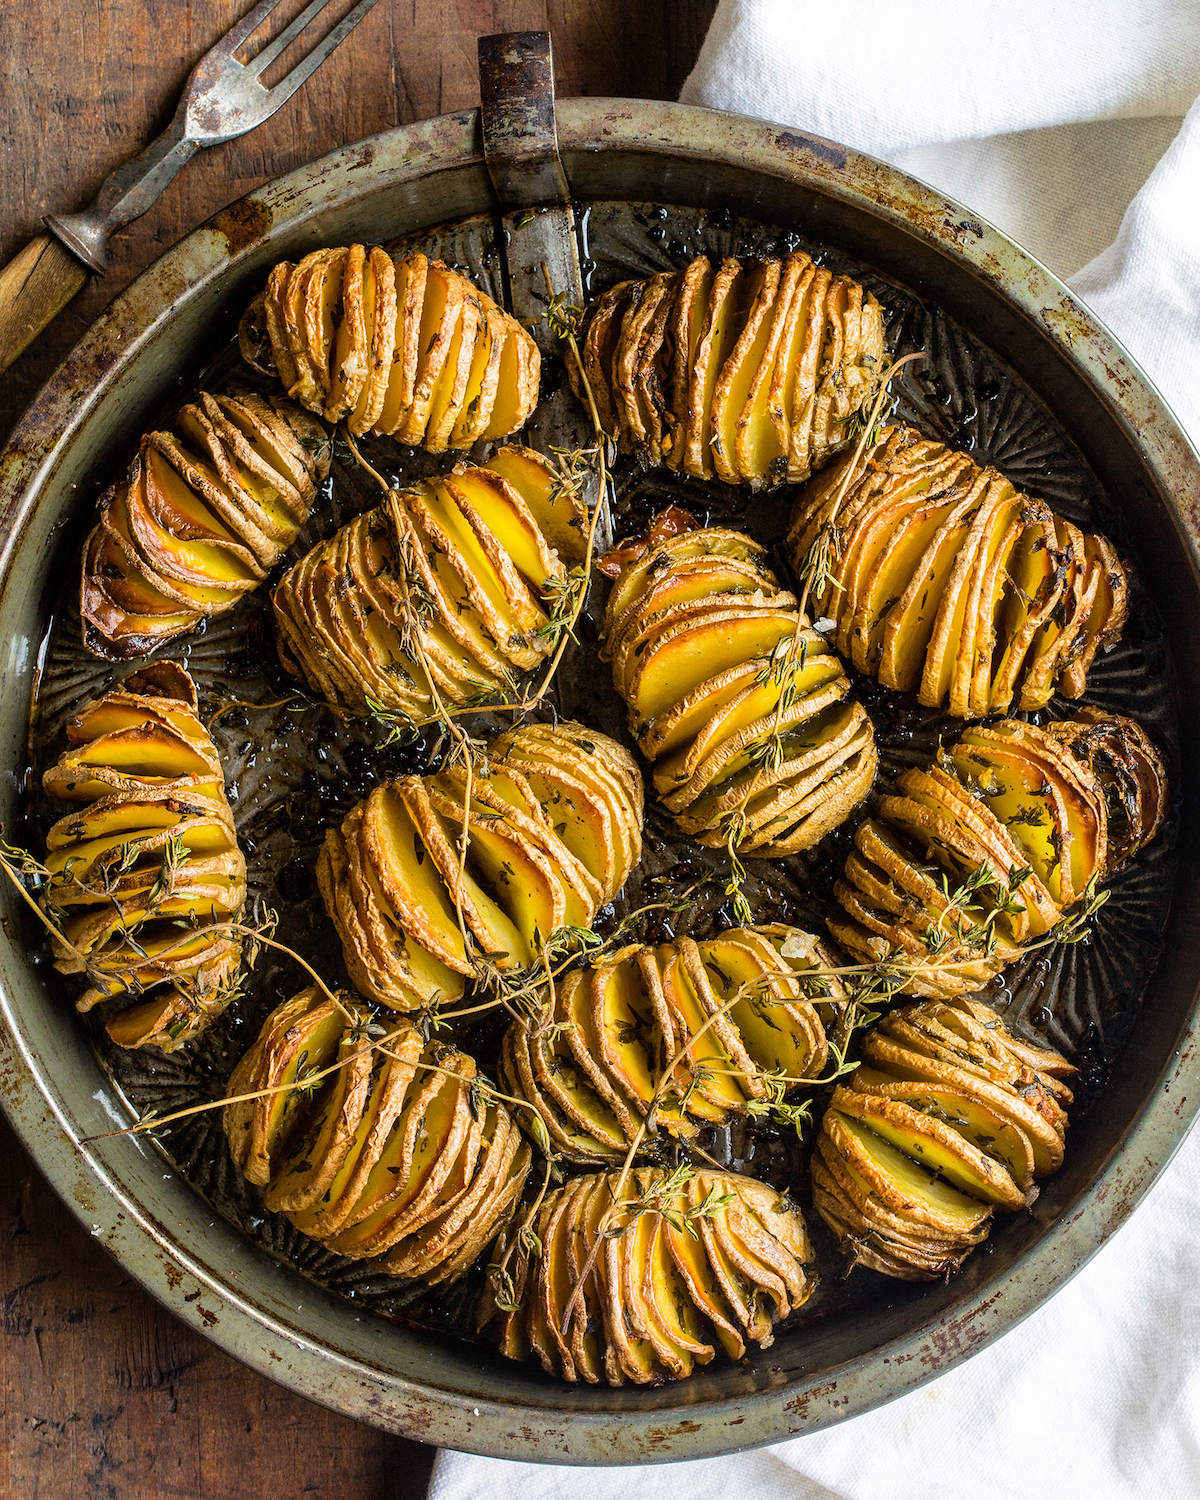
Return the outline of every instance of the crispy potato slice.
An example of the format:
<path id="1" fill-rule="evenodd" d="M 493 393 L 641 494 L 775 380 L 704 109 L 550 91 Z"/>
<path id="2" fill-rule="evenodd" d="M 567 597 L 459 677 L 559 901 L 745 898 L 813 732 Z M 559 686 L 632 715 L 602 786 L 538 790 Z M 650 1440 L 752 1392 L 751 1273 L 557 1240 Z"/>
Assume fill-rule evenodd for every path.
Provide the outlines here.
<path id="1" fill-rule="evenodd" d="M 453 971 L 466 974 L 470 970 L 452 898 L 433 856 L 429 852 L 424 828 L 418 828 L 405 791 L 397 784 L 389 784 L 374 791 L 364 804 L 362 833 L 370 861 L 390 910 L 403 930 Z"/>
<path id="2" fill-rule="evenodd" d="M 1130 593 L 1126 570 L 1116 551 L 1104 536 L 1089 535 L 1084 538 L 1089 570 L 1096 578 L 1096 589 L 1091 610 L 1069 653 L 1061 678 L 1060 689 L 1067 698 L 1079 698 L 1086 689 L 1086 674 L 1098 650 L 1111 648 L 1119 639 L 1128 613 Z"/>
<path id="3" fill-rule="evenodd" d="M 1012 1180 L 1006 1168 L 980 1150 L 954 1127 L 898 1099 L 884 1098 L 838 1086 L 830 1106 L 843 1116 L 858 1120 L 866 1128 L 965 1193 L 984 1202 L 1014 1210 L 1025 1206 L 1025 1195 Z"/>
<path id="4" fill-rule="evenodd" d="M 686 620 L 648 645 L 627 683 L 626 695 L 632 717 L 640 728 L 680 701 L 699 684 L 750 658 L 769 656 L 779 641 L 793 634 L 801 623 L 799 617 L 789 610 L 746 610 L 728 609 Z"/>
<path id="5" fill-rule="evenodd" d="M 291 1087 L 298 1078 L 315 1077 L 333 1062 L 343 1034 L 343 1015 L 338 1006 L 311 986 L 271 1015 L 256 1044 L 231 1077 L 226 1096 L 237 1100 L 238 1093 L 278 1090 L 256 1099 L 225 1106 L 224 1125 L 234 1159 L 250 1181 L 266 1186 L 276 1152 L 285 1146 L 299 1119 L 303 1092 Z"/>
<path id="6" fill-rule="evenodd" d="M 1008 1120 L 979 1099 L 977 1095 L 930 1083 L 898 1082 L 888 1075 L 866 1067 L 860 1067 L 851 1075 L 850 1088 L 874 1097 L 899 1101 L 954 1129 L 986 1156 L 995 1160 L 1003 1166 L 1022 1194 L 1032 1186 L 1034 1171 L 1034 1153 L 1028 1137 Z"/>
<path id="7" fill-rule="evenodd" d="M 462 468 L 455 470 L 446 483 L 459 508 L 473 528 L 482 546 L 492 540 L 511 560 L 518 572 L 535 595 L 545 596 L 548 581 L 564 579 L 565 571 L 518 492 L 490 468 Z"/>
<path id="8" fill-rule="evenodd" d="M 376 432 L 398 436 L 405 429 L 414 402 L 418 369 L 423 348 L 422 331 L 429 263 L 423 254 L 414 254 L 403 259 L 394 269 L 395 291 L 395 322 L 392 358 L 381 408 L 374 425 Z"/>
<path id="9" fill-rule="evenodd" d="M 747 1082 L 729 1054 L 732 1049 L 742 1050 L 731 1025 L 722 1017 L 710 1023 L 713 1010 L 706 1006 L 683 956 L 675 946 L 665 946 L 656 950 L 665 1002 L 684 1039 L 674 1071 L 681 1081 L 679 1088 L 681 1094 L 694 1087 L 688 1109 L 700 1118 L 720 1123 L 728 1112 L 743 1112 L 748 1095 Z"/>
<path id="10" fill-rule="evenodd" d="M 282 301 L 284 327 L 291 357 L 296 374 L 296 381 L 288 387 L 288 394 L 305 406 L 315 410 L 321 405 L 323 394 L 320 373 L 311 356 L 307 323 L 310 285 L 315 275 L 318 280 L 329 251 L 320 248 L 304 257 L 291 271 Z"/>
<path id="11" fill-rule="evenodd" d="M 976 1231 L 992 1212 L 991 1205 L 981 1202 L 940 1179 L 862 1121 L 831 1108 L 822 1127 L 834 1147 L 870 1185 L 872 1191 L 891 1209 L 939 1230 L 949 1237 Z"/>
<path id="12" fill-rule="evenodd" d="M 582 563 L 586 554 L 587 511 L 574 487 L 561 482 L 550 462 L 534 450 L 509 443 L 499 448 L 488 460 L 487 468 L 509 484 L 524 503 L 544 539 L 557 553 L 563 564 L 570 566 Z"/>
<path id="13" fill-rule="evenodd" d="M 744 293 L 742 267 L 736 259 L 726 258 L 715 274 L 708 295 L 704 325 L 695 349 L 689 376 L 682 468 L 694 477 L 709 478 L 714 474 L 713 449 L 713 400 L 720 374 L 737 340 Z"/>
<path id="14" fill-rule="evenodd" d="M 354 1141 L 369 1096 L 372 1068 L 370 1044 L 361 1033 L 370 1020 L 370 1013 L 364 1009 L 351 1009 L 352 1025 L 343 1029 L 335 1061 L 338 1067 L 321 1089 L 317 1104 L 309 1120 L 289 1144 L 286 1156 L 274 1164 L 264 1201 L 270 1210 L 288 1212 L 309 1209 L 328 1192 Z"/>
<path id="15" fill-rule="evenodd" d="M 711 557 L 727 557 L 766 566 L 766 550 L 744 534 L 723 528 L 704 528 L 682 532 L 648 547 L 628 565 L 614 582 L 607 604 L 603 629 L 606 635 L 611 632 L 622 615 L 663 570 L 690 560 Z"/>
<path id="16" fill-rule="evenodd" d="M 467 400 L 468 388 L 474 366 L 476 347 L 486 323 L 480 301 L 468 292 L 465 296 L 461 313 L 451 343 L 445 366 L 437 382 L 430 402 L 423 445 L 428 452 L 442 453 L 449 447 L 454 429 Z"/>
<path id="17" fill-rule="evenodd" d="M 1069 721 L 1047 726 L 1047 732 L 1069 746 L 1073 755 L 1095 777 L 1107 805 L 1107 868 L 1113 872 L 1155 837 L 1164 816 L 1167 780 L 1161 757 L 1146 732 L 1131 719 L 1086 706 Z"/>
<path id="18" fill-rule="evenodd" d="M 480 437 L 495 440 L 509 436 L 523 426 L 532 414 L 537 404 L 540 379 L 540 353 L 526 329 L 498 308 L 497 314 L 506 332 L 501 347 L 499 374 L 491 417 Z"/>
<path id="19" fill-rule="evenodd" d="M 602 425 L 614 437 L 618 430 L 618 419 L 612 403 L 613 357 L 621 334 L 623 314 L 635 284 L 632 280 L 619 283 L 605 292 L 590 311 L 581 351 L 584 370 Z M 567 364 L 570 383 L 577 398 L 586 402 L 586 391 L 572 360 Z"/>
<path id="20" fill-rule="evenodd" d="M 716 1001 L 722 1007 L 740 993 L 740 997 L 726 1013 L 756 1068 L 766 1073 L 779 1073 L 792 1080 L 818 1077 L 823 1070 L 828 1051 L 824 1030 L 811 1007 L 804 1001 L 795 983 L 776 977 L 781 963 L 774 949 L 751 933 L 731 932 L 699 945 L 699 953 Z"/>
<path id="21" fill-rule="evenodd" d="M 668 317 L 679 280 L 677 272 L 661 272 L 635 287 L 626 306 L 611 362 L 611 400 L 622 445 L 633 450 L 645 450 L 652 463 L 661 461 L 662 422 L 659 413 L 665 409 L 660 376 L 655 367 L 662 349 Z"/>
<path id="22" fill-rule="evenodd" d="M 736 483 L 742 476 L 738 466 L 738 443 L 744 412 L 750 398 L 751 387 L 762 363 L 772 329 L 772 315 L 780 284 L 781 262 L 769 260 L 752 267 L 746 274 L 746 284 L 740 291 L 747 304 L 747 312 L 734 345 L 719 372 L 712 396 L 710 447 L 717 476 L 728 483 Z"/>

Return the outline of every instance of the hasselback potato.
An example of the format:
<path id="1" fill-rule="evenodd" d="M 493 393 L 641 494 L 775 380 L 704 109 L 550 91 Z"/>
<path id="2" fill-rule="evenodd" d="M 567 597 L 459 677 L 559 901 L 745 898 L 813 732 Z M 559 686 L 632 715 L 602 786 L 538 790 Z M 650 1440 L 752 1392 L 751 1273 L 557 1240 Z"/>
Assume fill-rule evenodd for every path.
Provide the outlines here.
<path id="1" fill-rule="evenodd" d="M 814 585 L 813 608 L 837 623 L 835 647 L 859 669 L 895 690 L 915 690 L 921 703 L 965 718 L 1044 708 L 1055 691 L 1079 698 L 1096 651 L 1119 640 L 1127 609 L 1128 583 L 1124 567 L 1107 538 L 1083 532 L 1039 501 L 1020 493 L 994 469 L 980 469 L 967 457 L 906 427 L 891 427 L 854 463 L 853 453 L 833 463 L 799 493 L 787 541 L 797 577 L 813 572 L 814 550 L 828 544 L 826 567 Z"/>
<path id="2" fill-rule="evenodd" d="M 293 404 L 246 393 L 215 396 L 204 393 L 178 411 L 173 430 L 146 433 L 128 476 L 111 486 L 101 498 L 99 522 L 83 546 L 81 601 L 85 644 L 98 655 L 117 660 L 140 657 L 233 605 L 262 581 L 308 519 L 317 480 L 328 472 L 327 437 L 318 423 Z"/>
<path id="3" fill-rule="evenodd" d="M 458 706 L 510 688 L 517 673 L 531 668 L 552 652 L 551 601 L 566 577 L 565 563 L 579 562 L 586 546 L 571 495 L 556 483 L 551 465 L 531 450 L 506 446 L 483 467 L 459 467 L 447 476 L 391 492 L 380 506 L 355 518 L 284 573 L 272 596 L 280 656 L 285 667 L 336 706 L 360 714 L 380 708 L 421 720 L 433 711 L 435 691 L 447 706 Z"/>
<path id="4" fill-rule="evenodd" d="M 804 977 L 807 970 L 834 965 L 815 939 L 802 957 L 788 960 L 780 952 L 792 928 L 732 929 L 699 944 L 688 937 L 657 947 L 633 945 L 612 954 L 602 964 L 569 972 L 556 984 L 552 1006 L 541 1020 L 514 1019 L 503 1039 L 500 1068 L 505 1092 L 528 1101 L 542 1121 L 554 1150 L 578 1165 L 622 1162 L 640 1124 L 654 1107 L 656 1126 L 686 1140 L 704 1125 L 720 1124 L 821 1075 L 828 1056 L 824 1014 L 843 993 L 836 977 Z M 656 1086 L 665 1073 L 671 1079 L 656 1099 Z"/>
<path id="5" fill-rule="evenodd" d="M 883 311 L 874 296 L 848 277 L 835 276 L 798 250 L 783 260 L 742 261 L 728 257 L 716 269 L 707 257 L 698 257 L 684 270 L 621 283 L 604 293 L 591 308 L 582 348 L 583 368 L 604 429 L 626 450 L 689 475 L 754 485 L 803 480 L 846 440 L 848 421 L 874 392 L 884 359 Z M 575 394 L 585 400 L 587 392 L 576 367 L 569 369 Z"/>
<path id="6" fill-rule="evenodd" d="M 156 662 L 126 679 L 119 688 L 84 706 L 66 725 L 69 747 L 45 773 L 42 784 L 51 796 L 77 804 L 48 831 L 43 905 L 62 933 L 55 945 L 55 966 L 65 974 L 85 974 L 89 985 L 76 1004 L 80 1012 L 124 994 L 138 996 L 169 984 L 169 992 L 143 999 L 114 1015 L 106 1025 L 112 1039 L 124 1048 L 154 1045 L 170 1051 L 199 1033 L 230 1001 L 241 952 L 240 939 L 224 928 L 241 913 L 246 894 L 246 866 L 236 838 L 218 754 L 197 714 L 196 688 L 186 671 L 172 662 Z"/>
<path id="7" fill-rule="evenodd" d="M 1057 1170 L 1062 1161 L 1071 1092 L 1062 1079 L 1075 1070 L 1057 1053 L 1017 1039 L 990 1008 L 961 996 L 953 1001 L 926 1001 L 891 1012 L 863 1041 L 864 1063 L 851 1076 L 850 1086 L 836 1088 L 821 1128 L 811 1169 L 814 1205 L 856 1263 L 901 1279 L 932 1279 L 957 1269 L 971 1249 L 986 1237 L 994 1209 L 1022 1209 L 1035 1196 L 1034 1179 Z"/>
<path id="8" fill-rule="evenodd" d="M 474 1061 L 450 1046 L 426 1042 L 410 1023 L 393 1018 L 386 1032 L 366 1008 L 341 995 L 332 1000 L 312 986 L 274 1010 L 229 1079 L 223 1125 L 234 1162 L 250 1181 L 264 1188 L 265 1207 L 285 1214 L 294 1227 L 342 1255 L 370 1259 L 380 1272 L 442 1284 L 463 1273 L 497 1233 L 520 1198 L 531 1155 L 504 1104 L 485 1088 L 476 1099 Z"/>
<path id="9" fill-rule="evenodd" d="M 849 678 L 827 643 L 796 611 L 796 598 L 780 586 L 760 545 L 738 531 L 702 527 L 650 544 L 638 555 L 636 546 L 616 549 L 622 564 L 606 606 L 602 655 L 612 663 L 614 685 L 628 706 L 630 729 L 653 768 L 654 787 L 682 830 L 713 847 L 732 841 L 738 852 L 777 857 L 810 848 L 866 797 L 878 766 L 872 726 L 860 705 L 849 699 Z"/>
<path id="10" fill-rule="evenodd" d="M 547 1373 L 571 1382 L 648 1383 L 683 1377 L 712 1360 L 718 1347 L 740 1360 L 751 1341 L 767 1348 L 773 1341 L 772 1324 L 805 1302 L 814 1288 L 804 1269 L 812 1255 L 803 1217 L 779 1192 L 749 1177 L 709 1171 L 666 1177 L 659 1169 L 632 1171 L 618 1203 L 614 1198 L 621 1174 L 617 1171 L 575 1178 L 546 1196 L 533 1226 L 542 1253 L 530 1256 L 526 1237 L 508 1255 L 504 1238 L 494 1247 L 488 1285 L 478 1319 L 510 1359 L 538 1357 Z"/>
<path id="11" fill-rule="evenodd" d="M 641 853 L 642 785 L 632 758 L 615 742 L 578 724 L 563 722 L 554 727 L 533 724 L 508 732 L 488 746 L 487 764 L 475 768 L 471 790 L 465 870 L 459 879 L 459 846 L 467 788 L 465 768 L 457 765 L 423 777 L 409 776 L 378 787 L 326 836 L 316 871 L 325 903 L 340 936 L 348 972 L 359 991 L 395 1009 L 408 1010 L 458 997 L 481 960 L 510 970 L 539 962 L 543 944 L 559 926 L 589 926 L 596 910 L 618 892 Z"/>
<path id="12" fill-rule="evenodd" d="M 1044 728 L 1015 719 L 969 729 L 926 770 L 907 769 L 897 780 L 897 794 L 880 797 L 877 814 L 860 825 L 835 894 L 846 915 L 829 921 L 829 930 L 842 947 L 867 964 L 887 957 L 913 964 L 906 993 L 944 997 L 977 987 L 1012 961 L 1027 943 L 1042 937 L 1094 888 L 1094 883 L 1142 847 L 1158 831 L 1167 783 L 1161 760 L 1145 733 L 1129 719 L 1088 709 L 1077 720 Z M 1113 798 L 1118 840 L 1110 847 L 1108 803 Z"/>
<path id="13" fill-rule="evenodd" d="M 244 317 L 239 332 L 243 358 L 260 372 L 277 375 L 295 401 L 331 421 L 345 421 L 351 434 L 378 433 L 435 453 L 470 447 L 479 439 L 501 439 L 524 425 L 537 403 L 541 361 L 535 342 L 520 324 L 462 275 L 418 252 L 395 262 L 383 249 L 353 245 L 313 251 L 297 263 L 279 262 Z"/>

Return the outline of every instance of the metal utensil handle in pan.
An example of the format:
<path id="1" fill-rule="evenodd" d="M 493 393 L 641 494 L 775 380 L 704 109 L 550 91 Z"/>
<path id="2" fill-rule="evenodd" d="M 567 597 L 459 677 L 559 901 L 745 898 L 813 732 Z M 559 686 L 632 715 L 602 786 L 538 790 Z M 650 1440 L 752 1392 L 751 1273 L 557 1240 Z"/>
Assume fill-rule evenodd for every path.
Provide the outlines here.
<path id="1" fill-rule="evenodd" d="M 325 9 L 331 0 L 313 0 L 248 62 L 240 63 L 235 55 L 277 7 L 281 0 L 260 0 L 199 61 L 191 71 L 170 126 L 135 159 L 120 166 L 106 179 L 93 203 L 75 215 L 46 217 L 47 231 L 37 236 L 0 272 L 0 372 L 8 367 L 87 282 L 89 270 L 102 274 L 108 265 L 110 236 L 146 212 L 180 170 L 198 150 L 244 135 L 270 118 L 343 41 L 373 7 L 377 0 L 361 0 L 271 88 L 262 84 L 262 75 Z"/>
<path id="2" fill-rule="evenodd" d="M 552 43 L 549 31 L 494 34 L 478 38 L 482 133 L 486 165 L 502 211 L 499 238 L 510 311 L 529 331 L 545 355 L 571 358 L 547 316 L 552 296 L 566 308 L 584 307 L 579 239 L 567 178 L 558 152 Z M 524 440 L 550 457 L 562 450 L 587 450 L 598 438 L 564 380 L 540 402 L 524 431 Z M 598 484 L 594 473 L 584 482 L 583 497 L 590 509 L 599 501 Z M 599 547 L 612 543 L 602 517 L 596 533 Z"/>

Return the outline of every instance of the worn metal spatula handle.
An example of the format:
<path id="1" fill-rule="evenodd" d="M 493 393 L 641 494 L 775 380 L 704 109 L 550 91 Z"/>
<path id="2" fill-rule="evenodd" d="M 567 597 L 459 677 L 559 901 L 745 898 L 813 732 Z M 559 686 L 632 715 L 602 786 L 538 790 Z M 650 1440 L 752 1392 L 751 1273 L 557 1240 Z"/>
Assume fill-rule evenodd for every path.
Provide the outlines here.
<path id="1" fill-rule="evenodd" d="M 49 232 L 38 236 L 0 271 L 0 371 L 6 369 L 86 283 L 89 270 L 103 273 L 107 265 L 111 235 L 146 212 L 178 172 L 199 149 L 243 135 L 268 119 L 337 47 L 378 1 L 361 0 L 279 82 L 268 88 L 261 81 L 263 74 L 320 14 L 332 0 L 313 0 L 246 64 L 234 56 L 281 1 L 260 0 L 199 61 L 189 77 L 170 126 L 134 160 L 118 167 L 105 181 L 93 203 L 77 214 L 46 219 Z"/>

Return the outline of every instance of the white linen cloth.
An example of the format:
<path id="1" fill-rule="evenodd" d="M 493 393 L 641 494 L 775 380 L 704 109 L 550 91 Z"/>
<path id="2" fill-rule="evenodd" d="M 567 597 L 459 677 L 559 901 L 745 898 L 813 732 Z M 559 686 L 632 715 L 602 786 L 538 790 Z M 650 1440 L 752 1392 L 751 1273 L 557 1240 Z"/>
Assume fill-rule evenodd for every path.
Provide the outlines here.
<path id="1" fill-rule="evenodd" d="M 890 160 L 996 223 L 1071 283 L 1147 370 L 1196 443 L 1200 439 L 1200 0 L 722 0 L 682 100 L 784 122 Z M 1042 1500 L 1200 1500 L 1200 1132 L 1194 1132 L 1132 1219 L 1064 1290 L 998 1342 L 933 1383 L 874 1412 L 767 1450 L 671 1467 L 571 1469 L 438 1454 L 429 1500 L 654 1500 L 667 1486 L 692 1500 Z"/>

